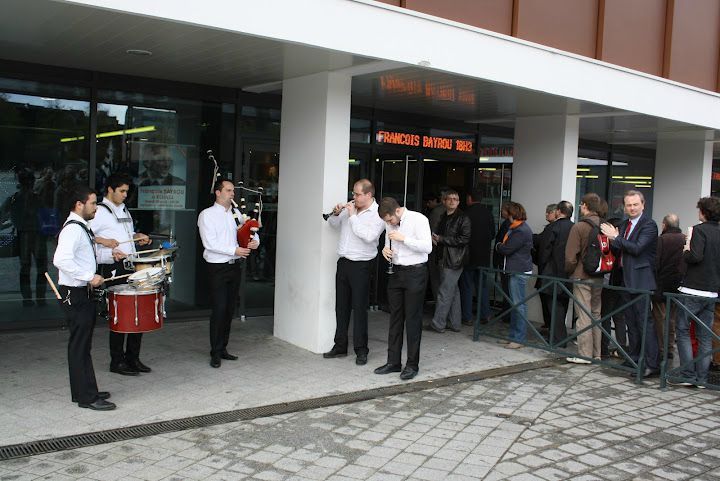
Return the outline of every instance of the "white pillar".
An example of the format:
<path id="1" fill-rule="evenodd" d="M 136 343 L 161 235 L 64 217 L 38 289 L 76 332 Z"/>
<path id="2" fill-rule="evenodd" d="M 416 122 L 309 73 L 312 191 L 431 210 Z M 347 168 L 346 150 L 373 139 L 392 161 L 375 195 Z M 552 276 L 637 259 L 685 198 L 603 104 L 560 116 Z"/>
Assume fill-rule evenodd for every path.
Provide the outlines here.
<path id="1" fill-rule="evenodd" d="M 576 177 L 579 131 L 579 116 L 558 115 L 552 116 L 518 118 L 515 125 L 514 150 L 512 177 L 512 200 L 520 203 L 525 207 L 528 217 L 528 224 L 534 232 L 540 232 L 545 224 L 545 208 L 548 204 L 564 200 L 575 203 Z"/>
<path id="2" fill-rule="evenodd" d="M 667 213 L 678 214 L 683 230 L 698 223 L 696 205 L 699 198 L 710 195 L 711 189 L 713 138 L 712 131 L 691 131 L 685 132 L 662 133 L 658 137 L 656 155 L 653 200 L 653 217 L 659 225 Z"/>
<path id="3" fill-rule="evenodd" d="M 279 338 L 316 353 L 328 350 L 332 347 L 335 329 L 334 299 L 336 290 L 334 286 L 338 233 L 323 221 L 321 214 L 339 202 L 347 200 L 351 91 L 351 80 L 349 76 L 335 73 L 320 73 L 283 81 L 279 181 L 279 191 L 274 314 L 274 334 Z"/>

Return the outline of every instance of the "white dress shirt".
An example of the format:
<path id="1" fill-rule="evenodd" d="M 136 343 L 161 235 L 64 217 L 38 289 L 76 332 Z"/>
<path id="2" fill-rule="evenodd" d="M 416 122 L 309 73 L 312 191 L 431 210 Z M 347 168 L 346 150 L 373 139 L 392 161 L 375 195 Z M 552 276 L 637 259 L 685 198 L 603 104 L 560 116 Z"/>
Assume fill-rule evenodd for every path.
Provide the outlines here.
<path id="1" fill-rule="evenodd" d="M 114 239 L 121 242 L 134 238 L 135 233 L 132 218 L 124 203 L 119 206 L 117 206 L 105 197 L 101 203 L 110 208 L 112 213 L 108 211 L 105 207 L 99 205 L 94 218 L 88 223 L 96 236 L 102 237 L 108 239 Z M 98 263 L 103 264 L 112 264 L 115 262 L 112 256 L 112 249 L 97 244 L 98 259 Z M 136 252 L 134 242 L 125 242 L 117 248 L 126 254 L 133 254 Z"/>
<path id="2" fill-rule="evenodd" d="M 354 261 L 366 261 L 374 259 L 377 255 L 377 248 L 379 236 L 385 228 L 385 222 L 378 216 L 378 204 L 373 200 L 372 204 L 366 209 L 351 216 L 345 208 L 338 216 L 331 215 L 328 219 L 329 224 L 334 228 L 340 227 L 340 238 L 337 252 L 339 256 Z"/>
<path id="3" fill-rule="evenodd" d="M 224 207 L 215 202 L 212 206 L 205 209 L 199 215 L 197 224 L 199 229 L 200 236 L 204 247 L 203 258 L 209 263 L 217 264 L 222 263 L 226 263 L 241 258 L 241 256 L 235 256 L 235 250 L 239 246 L 237 240 L 237 232 L 238 226 L 234 219 L 232 209 Z M 252 239 L 259 241 L 257 233 Z M 244 222 L 238 213 L 241 226 Z"/>
<path id="4" fill-rule="evenodd" d="M 387 236 L 389 232 L 399 230 L 405 237 L 404 241 L 392 241 L 393 260 L 393 264 L 406 266 L 418 264 L 427 262 L 428 256 L 432 250 L 432 243 L 431 232 L 428 219 L 420 213 L 404 209 L 399 226 L 393 226 L 387 223 L 386 230 L 385 246 L 390 247 L 390 242 Z"/>
<path id="5" fill-rule="evenodd" d="M 59 284 L 66 286 L 73 286 L 77 287 L 86 286 L 93 278 L 97 269 L 95 246 L 90 240 L 85 230 L 80 225 L 72 224 L 63 228 L 59 234 L 57 246 L 52 263 L 59 269 Z M 76 220 L 87 226 L 89 224 L 81 217 L 72 211 L 65 222 Z"/>

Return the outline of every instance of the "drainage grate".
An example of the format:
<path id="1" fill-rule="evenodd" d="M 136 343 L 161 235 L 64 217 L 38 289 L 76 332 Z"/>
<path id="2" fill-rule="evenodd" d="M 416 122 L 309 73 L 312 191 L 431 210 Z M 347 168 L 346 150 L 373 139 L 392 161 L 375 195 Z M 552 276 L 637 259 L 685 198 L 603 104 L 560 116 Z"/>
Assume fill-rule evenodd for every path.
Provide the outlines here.
<path id="1" fill-rule="evenodd" d="M 558 359 L 548 359 L 438 379 L 408 383 L 316 398 L 184 418 L 83 434 L 73 435 L 6 446 L 0 446 L 0 461 L 96 445 L 140 438 L 155 435 L 271 416 L 291 413 L 330 406 L 364 401 L 382 397 L 402 394 L 474 381 L 548 367 L 557 364 Z"/>

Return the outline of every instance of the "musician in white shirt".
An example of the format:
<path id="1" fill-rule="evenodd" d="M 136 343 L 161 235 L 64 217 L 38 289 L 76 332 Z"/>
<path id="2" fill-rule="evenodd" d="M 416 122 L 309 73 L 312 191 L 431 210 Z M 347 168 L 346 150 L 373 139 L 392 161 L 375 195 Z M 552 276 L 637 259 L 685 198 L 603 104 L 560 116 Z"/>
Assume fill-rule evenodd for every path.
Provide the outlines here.
<path id="1" fill-rule="evenodd" d="M 353 186 L 353 201 L 346 204 L 337 204 L 333 210 L 333 215 L 327 219 L 332 228 L 340 228 L 340 238 L 338 246 L 338 258 L 336 274 L 336 330 L 333 349 L 323 354 L 324 359 L 347 356 L 348 340 L 348 331 L 351 313 L 353 313 L 353 340 L 357 366 L 367 364 L 368 348 L 368 310 L 369 279 L 372 260 L 376 258 L 378 239 L 385 227 L 385 223 L 377 214 L 378 206 L 374 198 L 374 185 L 367 179 L 360 179 Z"/>
<path id="2" fill-rule="evenodd" d="M 239 247 L 237 239 L 237 229 L 243 222 L 232 205 L 235 191 L 233 183 L 226 180 L 218 180 L 213 187 L 216 200 L 214 205 L 203 210 L 198 217 L 198 228 L 204 248 L 203 257 L 206 261 L 209 277 L 212 310 L 210 320 L 211 367 L 218 368 L 221 364 L 221 359 L 236 360 L 237 356 L 228 353 L 227 347 L 240 281 L 242 260 L 249 256 L 252 250 L 258 249 L 259 239 L 257 235 L 249 243 L 247 248 Z"/>
<path id="3" fill-rule="evenodd" d="M 114 410 L 116 405 L 105 400 L 111 396 L 108 392 L 98 391 L 91 355 L 92 338 L 95 322 L 95 304 L 90 288 L 99 287 L 103 282 L 103 278 L 96 273 L 97 267 L 94 235 L 86 222 L 94 217 L 97 207 L 97 198 L 95 193 L 86 186 L 79 186 L 72 192 L 72 206 L 68 217 L 58 236 L 58 242 L 53 261 L 59 272 L 59 282 L 58 291 L 61 297 L 62 306 L 67 316 L 70 335 L 68 349 L 68 363 L 72 399 L 79 407 L 97 410 Z"/>
<path id="4" fill-rule="evenodd" d="M 388 197 L 382 199 L 377 213 L 386 223 L 386 240 L 382 253 L 386 260 L 392 261 L 394 273 L 388 276 L 387 292 L 390 309 L 390 319 L 387 363 L 373 371 L 377 374 L 385 374 L 401 371 L 401 359 L 404 329 L 407 329 L 407 362 L 399 377 L 403 380 L 409 380 L 415 377 L 419 370 L 419 356 L 422 326 L 422 314 L 428 274 L 427 267 L 428 254 L 432 251 L 432 238 L 428 219 L 421 214 L 400 206 L 395 199 Z"/>
<path id="5" fill-rule="evenodd" d="M 132 218 L 124 203 L 127 197 L 131 181 L 129 177 L 121 173 L 112 173 L 106 181 L 106 193 L 102 201 L 98 205 L 98 209 L 95 216 L 90 222 L 90 226 L 96 235 L 122 241 L 120 245 L 112 249 L 102 246 L 98 246 L 98 262 L 101 275 L 105 278 L 124 275 L 132 272 L 125 269 L 123 259 L 136 252 L 134 244 L 136 241 L 141 246 L 149 245 L 150 240 L 147 235 L 135 232 Z M 111 360 L 110 365 L 110 372 L 131 376 L 137 376 L 140 372 L 147 373 L 152 372 L 150 368 L 140 361 L 139 356 L 141 347 L 142 333 L 136 333 L 126 334 L 109 331 L 109 343 Z M 107 287 L 127 282 L 124 279 L 107 283 Z M 106 307 L 101 306 L 102 310 L 106 312 Z"/>

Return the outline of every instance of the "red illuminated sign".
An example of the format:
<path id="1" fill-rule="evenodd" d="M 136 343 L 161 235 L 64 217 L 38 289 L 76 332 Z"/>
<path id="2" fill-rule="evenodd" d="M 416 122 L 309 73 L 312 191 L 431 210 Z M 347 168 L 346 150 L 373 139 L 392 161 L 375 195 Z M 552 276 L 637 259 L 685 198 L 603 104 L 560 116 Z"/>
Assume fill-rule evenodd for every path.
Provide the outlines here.
<path id="1" fill-rule="evenodd" d="M 441 137 L 380 130 L 376 133 L 376 139 L 377 143 L 409 146 L 443 150 L 453 150 L 458 152 L 473 153 L 473 141 Z"/>

